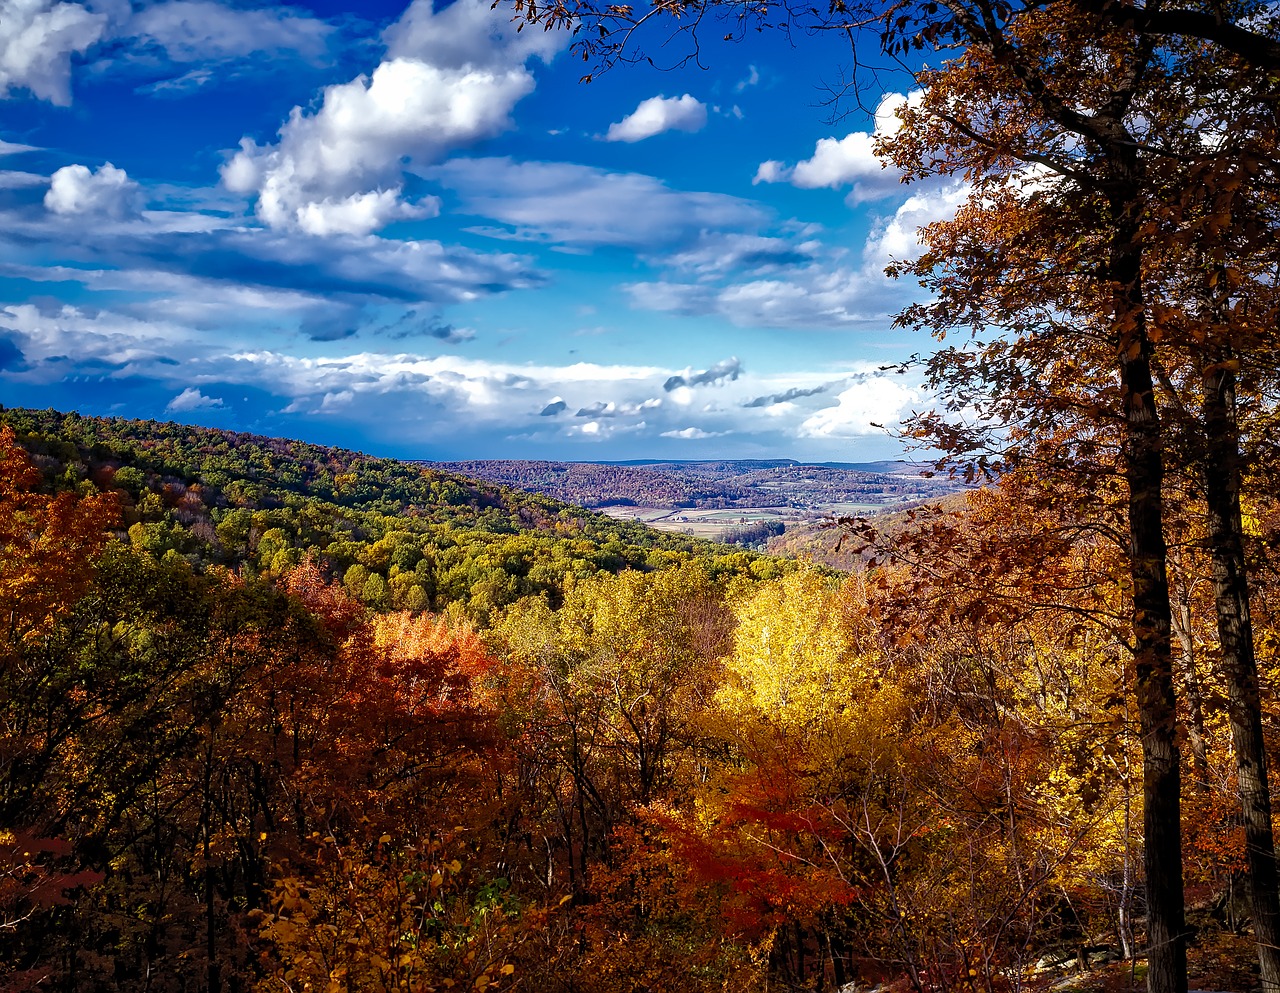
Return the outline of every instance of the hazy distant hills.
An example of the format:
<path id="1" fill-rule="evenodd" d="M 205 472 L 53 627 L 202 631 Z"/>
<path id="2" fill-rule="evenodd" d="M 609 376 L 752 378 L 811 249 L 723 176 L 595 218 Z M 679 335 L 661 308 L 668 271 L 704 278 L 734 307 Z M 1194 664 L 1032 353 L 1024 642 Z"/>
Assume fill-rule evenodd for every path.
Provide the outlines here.
<path id="1" fill-rule="evenodd" d="M 772 535 L 829 517 L 872 512 L 935 499 L 962 489 L 961 484 L 946 478 L 929 477 L 925 465 L 902 462 L 808 464 L 782 460 L 646 461 L 588 463 L 523 460 L 478 460 L 428 464 L 435 468 L 494 483 L 549 496 L 557 500 L 603 511 L 614 517 L 637 520 L 659 528 L 709 538 L 757 544 Z"/>
<path id="2" fill-rule="evenodd" d="M 832 503 L 895 504 L 908 500 L 926 499 L 957 491 L 959 485 L 950 480 L 923 476 L 924 465 L 901 462 L 803 464 L 791 460 L 641 461 L 588 463 L 523 460 L 475 460 L 429 463 L 439 469 L 548 496 L 589 508 L 628 506 L 674 509 L 738 509 L 776 507 L 812 508 Z"/>

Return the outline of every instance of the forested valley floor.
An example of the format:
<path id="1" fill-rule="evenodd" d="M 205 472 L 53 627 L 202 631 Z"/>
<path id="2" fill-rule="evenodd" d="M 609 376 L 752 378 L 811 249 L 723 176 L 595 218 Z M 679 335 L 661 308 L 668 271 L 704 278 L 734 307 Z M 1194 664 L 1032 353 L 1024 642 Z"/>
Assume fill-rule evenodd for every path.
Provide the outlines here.
<path id="1" fill-rule="evenodd" d="M 1136 717 L 1126 548 L 1117 500 L 1079 501 L 1015 472 L 944 507 L 920 507 L 885 528 L 847 524 L 861 566 L 846 573 L 656 531 L 436 470 L 305 444 L 177 425 L 11 409 L 0 413 L 0 990 L 85 991 L 682 991 L 1128 989 L 1144 980 L 1142 749 Z M 1255 986 L 1242 831 L 1207 557 L 1190 493 L 1171 493 L 1170 575 L 1178 653 L 1184 865 L 1193 986 L 1242 991 Z M 1246 519 L 1267 753 L 1280 749 L 1274 665 L 1280 634 L 1276 507 L 1251 495 Z"/>

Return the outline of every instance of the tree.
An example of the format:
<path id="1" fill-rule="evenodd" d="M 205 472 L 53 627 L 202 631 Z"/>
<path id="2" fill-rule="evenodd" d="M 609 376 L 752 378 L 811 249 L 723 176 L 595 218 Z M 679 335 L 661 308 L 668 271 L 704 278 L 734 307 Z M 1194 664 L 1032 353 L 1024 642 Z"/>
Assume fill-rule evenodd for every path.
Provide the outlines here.
<path id="1" fill-rule="evenodd" d="M 918 426 L 956 451 L 982 444 L 994 422 L 1014 426 L 1014 442 L 1003 449 L 1007 461 L 1040 460 L 1081 412 L 1105 423 L 1124 423 L 1139 680 L 1148 744 L 1155 729 L 1172 744 L 1172 683 L 1168 663 L 1168 604 L 1164 557 L 1163 464 L 1176 449 L 1175 436 L 1156 417 L 1155 377 L 1161 377 L 1166 404 L 1181 404 L 1168 372 L 1186 360 L 1200 370 L 1204 396 L 1197 454 L 1186 456 L 1202 468 L 1216 579 L 1222 665 L 1229 678 L 1241 790 L 1255 882 L 1255 919 L 1266 987 L 1280 984 L 1276 891 L 1257 682 L 1248 625 L 1248 597 L 1240 535 L 1238 441 L 1233 383 L 1239 355 L 1268 355 L 1275 345 L 1269 324 L 1201 320 L 1186 334 L 1174 318 L 1196 296 L 1177 284 L 1180 251 L 1206 260 L 1190 268 L 1222 286 L 1222 299 L 1244 280 L 1226 259 L 1270 260 L 1265 208 L 1239 175 L 1263 170 L 1260 147 L 1275 146 L 1268 119 L 1255 99 L 1241 121 L 1212 106 L 1216 64 L 1195 53 L 1184 53 L 1172 72 L 1154 61 L 1149 43 L 1122 87 L 1072 91 L 1084 81 L 1068 72 L 1052 96 L 1027 102 L 1027 68 L 1008 70 L 999 48 L 971 50 L 945 70 L 925 76 L 930 88 L 921 108 L 904 110 L 908 125 L 890 149 L 913 176 L 968 169 L 979 178 L 975 195 L 954 222 L 936 225 L 929 231 L 930 251 L 909 269 L 940 291 L 940 301 L 909 312 L 907 321 L 942 333 L 959 325 L 983 335 L 992 327 L 1018 328 L 1013 344 L 998 338 L 971 351 L 949 348 L 931 361 L 936 383 L 946 383 L 960 403 L 979 378 L 990 422 L 968 433 L 934 418 Z M 1122 395 L 1097 382 L 1081 395 L 1088 344 L 1105 340 L 1120 358 Z M 1043 390 L 1031 384 L 1027 369 L 1062 365 L 1045 347 L 1066 341 L 1072 376 L 1050 379 Z M 1114 113 L 1141 118 L 1142 140 L 1108 138 L 1108 128 L 1126 129 Z M 1200 136 L 1205 117 L 1222 120 L 1221 146 L 1205 150 Z M 1168 809 L 1148 818 L 1149 848 L 1173 813 Z M 1078 135 L 1085 147 L 1056 146 L 1045 128 Z M 1055 177 L 1017 178 L 1017 161 Z M 1107 264 L 1091 270 L 1089 251 L 1109 251 Z M 1148 863 L 1150 885 L 1169 877 Z M 1167 770 L 1176 756 L 1162 745 Z M 1134 422 L 1138 410 L 1149 410 L 1143 425 Z"/>

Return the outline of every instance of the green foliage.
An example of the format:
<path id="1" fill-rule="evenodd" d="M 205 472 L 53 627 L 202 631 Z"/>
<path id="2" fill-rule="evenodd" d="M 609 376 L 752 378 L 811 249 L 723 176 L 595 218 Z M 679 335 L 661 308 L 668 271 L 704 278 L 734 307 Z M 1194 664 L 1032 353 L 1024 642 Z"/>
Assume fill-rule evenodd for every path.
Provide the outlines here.
<path id="1" fill-rule="evenodd" d="M 669 568 L 696 559 L 705 562 L 711 576 L 773 575 L 789 567 L 703 541 L 659 532 L 631 522 L 620 522 L 539 496 L 476 482 L 423 466 L 298 442 L 160 422 L 89 418 L 50 411 L 3 410 L 0 423 L 12 426 L 22 445 L 38 459 L 49 491 L 83 479 L 119 495 L 126 506 L 127 541 L 155 556 L 181 554 L 199 570 L 221 565 L 278 577 L 308 558 L 341 580 L 358 599 L 374 609 L 459 610 L 482 624 L 522 597 L 544 595 L 559 604 L 567 577 L 583 579 L 602 573 Z"/>

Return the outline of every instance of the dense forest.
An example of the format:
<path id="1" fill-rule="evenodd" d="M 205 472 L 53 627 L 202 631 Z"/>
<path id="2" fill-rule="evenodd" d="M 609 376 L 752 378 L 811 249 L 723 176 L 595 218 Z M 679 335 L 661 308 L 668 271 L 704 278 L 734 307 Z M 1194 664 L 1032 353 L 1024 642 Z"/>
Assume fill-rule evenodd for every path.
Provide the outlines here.
<path id="1" fill-rule="evenodd" d="M 172 425 L 10 409 L 0 435 L 0 605 L 8 620 L 0 647 L 1 987 L 18 990 L 800 990 L 883 983 L 922 990 L 1037 988 L 1078 969 L 1139 978 L 1145 929 L 1141 759 L 1115 502 L 1107 514 L 1014 471 L 989 488 L 846 534 L 866 567 L 845 576 L 642 529 L 414 466 L 303 444 Z M 1207 988 L 1243 989 L 1252 983 L 1236 774 L 1203 541 L 1193 529 L 1175 546 L 1183 733 L 1191 744 L 1184 808 L 1188 904 L 1199 935 L 1190 961 Z M 1280 644 L 1271 546 L 1280 520 L 1261 496 L 1249 505 L 1258 643 Z M 1280 748 L 1276 710 L 1267 698 L 1267 750 Z"/>
<path id="2" fill-rule="evenodd" d="M 829 31 L 910 70 L 917 90 L 896 106 L 875 150 L 905 180 L 954 193 L 946 218 L 924 226 L 919 253 L 889 267 L 926 291 L 897 321 L 938 341 L 913 363 L 932 401 L 902 432 L 980 488 L 887 521 L 842 520 L 830 555 L 847 554 L 848 573 L 627 527 L 560 503 L 416 466 L 250 435 L 32 411 L 4 411 L 0 447 L 0 987 L 17 990 L 304 991 L 524 990 L 575 993 L 893 989 L 918 993 L 1084 988 L 1280 990 L 1280 905 L 1270 779 L 1280 753 L 1277 386 L 1280 316 L 1280 13 L 1270 4 L 843 0 L 821 8 L 669 3 L 644 7 L 514 0 L 529 30 L 567 28 L 591 72 L 688 41 L 699 60 L 698 26 L 722 10 L 734 32 L 783 25 Z"/>

